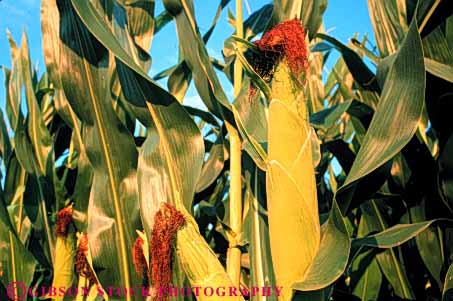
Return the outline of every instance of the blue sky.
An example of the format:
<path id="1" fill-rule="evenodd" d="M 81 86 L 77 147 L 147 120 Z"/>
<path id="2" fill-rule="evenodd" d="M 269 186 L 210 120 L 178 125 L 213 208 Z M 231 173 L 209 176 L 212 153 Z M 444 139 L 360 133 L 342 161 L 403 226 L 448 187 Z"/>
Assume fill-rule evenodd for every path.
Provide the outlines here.
<path id="1" fill-rule="evenodd" d="M 39 66 L 40 71 L 44 71 L 44 64 L 42 56 L 40 25 L 40 0 L 0 0 L 0 65 L 11 67 L 10 59 L 9 46 L 6 36 L 6 30 L 9 29 L 17 43 L 20 43 L 22 31 L 26 30 L 28 36 L 32 61 Z M 350 37 L 357 33 L 361 36 L 367 34 L 372 38 L 372 29 L 368 13 L 367 0 L 329 0 L 328 8 L 324 16 L 324 25 L 329 34 L 346 43 Z M 172 22 L 154 38 L 151 51 L 153 58 L 153 65 L 150 74 L 155 74 L 163 69 L 173 65 L 177 62 L 178 52 L 178 43 L 174 25 Z M 221 58 L 221 50 L 223 46 L 223 41 L 231 34 L 233 30 L 227 21 L 227 10 L 224 10 L 217 26 L 207 46 L 208 51 L 213 57 Z M 216 11 L 219 0 L 194 0 L 195 4 L 197 22 L 202 32 L 206 31 L 209 27 Z M 188 92 L 186 101 L 192 105 L 202 106 L 193 86 Z M 0 74 L 0 107 L 3 111 L 5 94 L 3 72 Z M 247 0 L 252 12 L 271 1 L 257 0 Z M 156 0 L 158 13 L 163 10 L 160 0 Z M 225 90 L 230 97 L 232 89 L 227 86 Z M 229 8 L 234 12 L 234 1 L 230 2 Z M 248 16 L 246 8 L 244 6 L 244 19 Z M 332 64 L 337 55 L 335 55 L 327 66 Z"/>

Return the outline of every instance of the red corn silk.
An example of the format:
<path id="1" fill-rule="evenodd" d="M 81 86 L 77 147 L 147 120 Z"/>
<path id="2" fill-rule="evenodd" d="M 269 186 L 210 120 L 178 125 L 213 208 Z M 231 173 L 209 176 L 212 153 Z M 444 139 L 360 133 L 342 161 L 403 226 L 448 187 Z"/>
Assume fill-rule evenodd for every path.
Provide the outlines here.
<path id="1" fill-rule="evenodd" d="M 144 241 L 141 237 L 137 237 L 137 238 L 134 243 L 133 248 L 133 262 L 137 273 L 142 277 L 144 287 L 149 285 L 149 270 L 147 262 L 144 253 L 143 247 Z"/>
<path id="2" fill-rule="evenodd" d="M 72 205 L 67 207 L 59 211 L 57 214 L 55 229 L 55 234 L 57 237 L 61 237 L 66 238 L 68 234 L 70 225 L 73 221 L 72 215 L 73 213 Z"/>
<path id="3" fill-rule="evenodd" d="M 281 59 L 285 58 L 289 67 L 291 73 L 299 85 L 304 85 L 300 75 L 308 69 L 308 53 L 305 41 L 305 32 L 301 22 L 297 19 L 292 20 L 283 22 L 276 25 L 263 35 L 261 39 L 253 42 L 258 48 L 260 53 L 253 53 L 251 59 L 251 63 L 257 73 L 267 81 L 271 81 L 276 66 Z"/>
<path id="4" fill-rule="evenodd" d="M 80 241 L 76 254 L 75 265 L 76 271 L 78 275 L 85 277 L 89 280 L 89 287 L 94 284 L 98 284 L 98 282 L 93 270 L 92 269 L 89 263 L 87 258 L 88 254 L 88 239 L 86 234 L 85 234 L 81 237 Z"/>
<path id="5" fill-rule="evenodd" d="M 173 243 L 177 232 L 185 223 L 184 215 L 175 208 L 167 203 L 162 203 L 160 210 L 155 214 L 154 224 L 151 235 L 150 249 L 151 265 L 151 277 L 153 286 L 156 291 L 165 292 L 165 288 L 168 288 L 171 284 L 172 270 L 173 250 L 174 248 Z M 169 300 L 169 297 L 163 294 L 158 294 L 158 296 L 154 297 L 154 300 L 164 301 Z"/>

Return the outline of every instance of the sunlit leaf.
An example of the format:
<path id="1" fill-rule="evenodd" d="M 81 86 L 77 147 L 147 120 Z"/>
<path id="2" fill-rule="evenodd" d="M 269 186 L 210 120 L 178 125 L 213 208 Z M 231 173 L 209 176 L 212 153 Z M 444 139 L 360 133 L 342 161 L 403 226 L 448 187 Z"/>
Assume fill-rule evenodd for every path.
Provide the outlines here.
<path id="1" fill-rule="evenodd" d="M 321 239 L 318 252 L 308 270 L 303 278 L 292 284 L 292 287 L 299 290 L 315 290 L 324 288 L 332 283 L 342 275 L 347 265 L 350 248 L 350 243 L 349 234 L 340 211 L 338 205 L 334 203 L 328 220 L 321 228 Z"/>
<path id="2" fill-rule="evenodd" d="M 59 74 L 66 97 L 77 115 L 86 124 L 86 132 L 84 139 L 88 157 L 94 169 L 93 181 L 88 208 L 88 237 L 91 247 L 91 253 L 94 265 L 103 269 L 97 274 L 102 284 L 132 285 L 140 281 L 134 269 L 131 256 L 131 250 L 135 236 L 135 229 L 140 229 L 139 210 L 135 178 L 135 169 L 137 162 L 137 153 L 132 135 L 126 131 L 114 112 L 109 91 L 109 87 L 108 52 L 93 37 L 87 30 L 74 10 L 70 1 L 57 2 L 60 18 L 60 31 L 59 36 L 61 40 L 60 53 L 62 60 L 58 67 Z M 75 77 L 71 74 L 80 74 L 80 77 Z M 56 6 L 54 1 L 49 7 Z M 73 36 L 79 37 L 74 41 Z M 112 236 L 118 239 L 112 240 Z"/>
<path id="3" fill-rule="evenodd" d="M 451 264 L 446 274 L 445 279 L 442 296 L 442 301 L 446 301 L 450 300 L 453 295 L 453 264 Z"/>
<path id="4" fill-rule="evenodd" d="M 175 19 L 183 58 L 192 72 L 194 83 L 201 98 L 209 110 L 218 117 L 227 117 L 227 113 L 230 109 L 230 105 L 223 89 L 211 63 L 203 40 L 196 24 L 193 12 L 191 8 L 193 5 L 191 0 L 165 0 L 164 5 L 169 12 Z M 230 114 L 229 118 L 233 117 Z"/>
<path id="5" fill-rule="evenodd" d="M 297 17 L 301 20 L 303 25 L 307 28 L 310 38 L 313 38 L 321 24 L 324 11 L 326 10 L 328 1 L 326 0 L 312 0 L 308 1 L 296 0 L 294 1 L 290 0 L 279 0 L 274 2 L 274 24 L 284 21 L 292 19 Z"/>
<path id="6" fill-rule="evenodd" d="M 359 152 L 345 182 L 336 194 L 342 211 L 346 212 L 349 208 L 350 198 L 344 196 L 352 189 L 357 181 L 384 164 L 400 151 L 414 134 L 421 116 L 424 103 L 425 85 L 425 75 L 421 40 L 417 30 L 417 24 L 413 22 L 402 46 L 397 53 L 386 79 L 379 103 Z"/>
<path id="7" fill-rule="evenodd" d="M 396 52 L 405 35 L 408 30 L 406 0 L 397 0 L 389 2 L 385 2 L 373 0 L 368 0 L 368 7 L 377 44 L 381 56 L 384 57 Z"/>
<path id="8" fill-rule="evenodd" d="M 383 252 L 376 255 L 377 260 L 382 272 L 393 288 L 398 297 L 414 300 L 414 293 L 410 284 L 409 279 L 400 256 L 401 252 L 398 248 L 392 248 L 386 250 Z M 362 212 L 362 217 L 363 219 L 369 232 L 382 231 L 387 231 L 388 226 L 385 217 L 382 213 L 377 201 L 371 200 L 370 202 L 366 203 L 361 206 Z M 386 244 L 385 238 L 385 234 L 377 234 Z M 392 247 L 394 242 L 390 237 L 390 241 L 388 247 Z M 394 229 L 390 228 L 388 233 L 394 233 L 395 227 Z M 378 241 L 372 238 L 370 245 Z M 366 243 L 367 237 L 362 238 Z"/>

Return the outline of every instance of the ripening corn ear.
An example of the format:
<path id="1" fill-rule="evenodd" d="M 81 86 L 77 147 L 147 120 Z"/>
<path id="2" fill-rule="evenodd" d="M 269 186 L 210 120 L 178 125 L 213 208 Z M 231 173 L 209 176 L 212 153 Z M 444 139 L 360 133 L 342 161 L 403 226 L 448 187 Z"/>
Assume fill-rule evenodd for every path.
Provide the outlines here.
<path id="1" fill-rule="evenodd" d="M 182 214 L 172 206 L 166 203 L 162 203 L 159 210 L 155 215 L 153 228 L 151 234 L 150 254 L 151 262 L 151 276 L 152 284 L 158 296 L 158 300 L 168 300 L 170 296 L 167 296 L 168 290 L 172 284 L 173 256 L 174 241 L 177 231 L 185 224 L 185 220 Z"/>
<path id="2" fill-rule="evenodd" d="M 178 262 L 184 271 L 192 287 L 234 287 L 233 283 L 229 276 L 213 251 L 199 232 L 197 223 L 191 215 L 186 210 L 181 200 L 175 202 L 177 214 L 172 210 L 175 224 L 179 225 L 176 234 L 176 253 Z M 213 300 L 218 300 L 218 296 L 205 296 L 201 288 L 198 295 L 196 296 L 198 301 Z M 169 205 L 165 204 L 166 208 L 173 208 Z M 181 216 L 184 221 L 183 225 L 180 221 Z M 153 241 L 150 242 L 152 250 Z M 244 300 L 242 297 L 237 300 Z"/>
<path id="3" fill-rule="evenodd" d="M 213 251 L 199 232 L 198 226 L 192 216 L 185 214 L 186 223 L 177 234 L 177 251 L 178 257 L 192 287 L 215 287 L 234 287 L 233 283 L 229 276 Z M 208 300 L 218 300 L 219 296 L 207 296 L 203 294 L 203 290 L 200 288 L 197 300 L 201 301 Z M 242 297 L 238 300 L 244 300 Z"/>
<path id="4" fill-rule="evenodd" d="M 76 250 L 76 243 L 75 228 L 73 224 L 72 213 L 73 212 L 72 205 L 58 211 L 55 230 L 56 241 L 55 248 L 54 274 L 53 278 L 52 287 L 57 288 L 63 287 L 68 288 L 74 284 L 75 279 L 74 269 Z M 52 300 L 62 301 L 65 296 L 56 296 Z"/>
<path id="5" fill-rule="evenodd" d="M 169 286 L 177 286 L 174 281 L 182 282 L 181 275 L 177 275 L 179 266 L 181 266 L 190 283 L 191 287 L 233 287 L 233 283 L 215 254 L 198 231 L 198 226 L 193 218 L 186 210 L 181 201 L 175 203 L 176 207 L 166 203 L 161 203 L 159 210 L 155 213 L 153 227 L 149 244 L 151 281 L 153 296 L 154 300 L 164 301 L 169 300 L 168 291 Z M 204 296 L 203 289 L 199 289 L 196 295 L 198 301 L 211 300 L 217 300 L 219 296 Z M 144 259 L 140 254 L 135 261 L 139 264 Z M 172 253 L 176 244 L 176 254 Z"/>
<path id="6" fill-rule="evenodd" d="M 77 295 L 76 301 L 93 301 L 99 299 L 98 293 L 99 293 L 98 289 L 99 281 L 92 267 L 92 261 L 89 250 L 89 246 L 87 234 L 77 233 L 77 249 L 75 259 L 75 269 L 79 277 L 78 284 L 78 291 L 83 292 L 88 291 L 88 295 L 85 297 L 84 295 L 85 293 Z M 104 300 L 108 300 L 108 295 L 104 292 Z"/>
<path id="7" fill-rule="evenodd" d="M 135 241 L 133 247 L 133 261 L 136 271 L 141 278 L 143 287 L 149 287 L 150 282 L 149 278 L 150 274 L 149 267 L 149 245 L 146 236 L 143 232 L 137 231 L 138 236 Z"/>
<path id="8" fill-rule="evenodd" d="M 316 185 L 312 156 L 311 129 L 309 124 L 306 100 L 303 93 L 303 86 L 305 82 L 307 66 L 307 50 L 303 28 L 298 20 L 292 20 L 279 24 L 263 35 L 263 38 L 255 43 L 261 53 L 253 55 L 252 62 L 256 71 L 271 84 L 272 99 L 269 106 L 268 145 L 267 193 L 270 239 L 272 259 L 278 285 L 283 287 L 283 295 L 280 300 L 290 300 L 293 293 L 291 286 L 295 281 L 302 279 L 313 260 L 319 247 L 320 241 L 320 227 L 318 215 Z"/>

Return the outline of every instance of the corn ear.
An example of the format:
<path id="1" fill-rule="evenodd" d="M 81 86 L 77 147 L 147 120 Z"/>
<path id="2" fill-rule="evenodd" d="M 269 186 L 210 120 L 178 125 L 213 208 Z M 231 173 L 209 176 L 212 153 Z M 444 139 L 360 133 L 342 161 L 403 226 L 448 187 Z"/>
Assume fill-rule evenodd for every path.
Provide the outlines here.
<path id="1" fill-rule="evenodd" d="M 59 287 L 70 288 L 74 283 L 76 278 L 75 277 L 74 268 L 76 249 L 76 240 L 75 233 L 71 232 L 65 237 L 57 236 L 56 240 L 55 249 L 54 274 L 52 285 L 53 288 L 61 288 Z M 64 296 L 54 296 L 53 300 L 59 301 L 63 301 Z"/>
<path id="2" fill-rule="evenodd" d="M 78 286 L 78 293 L 76 298 L 75 301 L 108 301 L 108 295 L 104 293 L 104 296 L 99 295 L 98 287 L 96 285 L 92 285 L 89 289 L 87 294 L 85 297 L 84 287 L 85 289 L 88 285 L 89 281 L 86 277 L 82 276 L 79 277 Z"/>
<path id="3" fill-rule="evenodd" d="M 96 285 L 92 285 L 89 287 L 89 291 L 87 296 L 81 293 L 78 293 L 75 301 L 108 301 L 109 299 L 108 295 L 103 289 L 101 285 L 99 284 L 99 280 L 95 274 L 98 284 Z M 84 292 L 84 288 L 86 288 L 90 285 L 89 280 L 86 276 L 79 275 L 78 284 L 78 292 Z M 87 260 L 94 272 L 91 254 L 89 249 L 90 247 L 88 243 Z M 79 246 L 82 238 L 84 234 L 81 233 L 77 233 L 77 246 Z M 102 296 L 100 292 L 105 292 Z"/>
<path id="4" fill-rule="evenodd" d="M 198 227 L 192 216 L 182 209 L 186 223 L 177 233 L 177 245 L 176 250 L 179 261 L 185 272 L 192 287 L 211 287 L 215 288 L 220 287 L 233 287 L 233 283 L 215 254 L 206 242 L 199 232 Z M 203 294 L 203 289 L 200 289 L 197 300 L 201 301 L 208 300 L 218 300 L 219 296 L 207 296 Z M 242 297 L 238 300 L 244 300 Z"/>
<path id="5" fill-rule="evenodd" d="M 272 100 L 269 108 L 268 153 L 269 164 L 266 177 L 271 253 L 278 286 L 283 286 L 283 295 L 280 300 L 291 300 L 292 294 L 291 286 L 297 279 L 302 279 L 312 262 L 318 250 L 320 241 L 320 226 L 318 216 L 316 185 L 312 154 L 312 129 L 309 124 L 306 101 L 302 91 L 290 70 L 284 58 L 278 65 L 274 74 L 272 82 Z"/>

